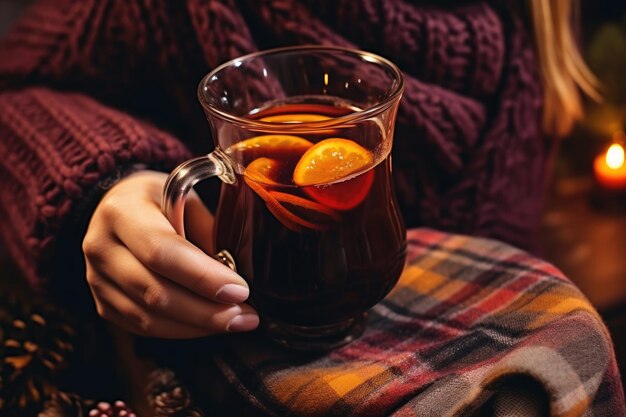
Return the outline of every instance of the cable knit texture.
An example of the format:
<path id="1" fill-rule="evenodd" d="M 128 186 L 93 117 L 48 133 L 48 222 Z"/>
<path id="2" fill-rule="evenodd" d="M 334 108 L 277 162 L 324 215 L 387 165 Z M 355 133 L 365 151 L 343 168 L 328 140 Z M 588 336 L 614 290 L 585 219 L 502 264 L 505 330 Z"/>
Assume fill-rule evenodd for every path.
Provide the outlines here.
<path id="1" fill-rule="evenodd" d="M 539 217 L 549 145 L 540 132 L 541 94 L 535 54 L 521 19 L 482 1 L 449 1 L 442 3 L 402 0 L 127 0 L 43 0 L 31 7 L 0 45 L 0 220 L 3 234 L 12 253 L 32 283 L 41 283 L 63 221 L 87 190 L 120 166 L 141 163 L 168 169 L 189 155 L 210 150 L 209 130 L 195 98 L 195 85 L 206 72 L 228 59 L 260 49 L 293 44 L 330 44 L 356 47 L 378 53 L 398 63 L 406 77 L 406 91 L 399 111 L 394 153 L 394 173 L 400 203 L 409 226 L 424 225 L 437 228 L 498 238 L 528 249 L 533 247 Z"/>

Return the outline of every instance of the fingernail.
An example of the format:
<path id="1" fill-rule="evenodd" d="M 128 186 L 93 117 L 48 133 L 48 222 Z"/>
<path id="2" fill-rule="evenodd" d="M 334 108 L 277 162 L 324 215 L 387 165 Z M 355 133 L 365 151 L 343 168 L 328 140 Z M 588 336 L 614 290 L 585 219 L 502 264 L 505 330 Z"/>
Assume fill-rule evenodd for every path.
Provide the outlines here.
<path id="1" fill-rule="evenodd" d="M 227 331 L 232 332 L 247 331 L 255 329 L 259 324 L 259 317 L 255 314 L 248 313 L 236 316 L 230 320 L 226 328 Z"/>
<path id="2" fill-rule="evenodd" d="M 249 290 L 247 287 L 235 284 L 226 284 L 219 289 L 216 294 L 215 297 L 220 301 L 228 303 L 241 303 L 245 301 L 249 295 Z"/>

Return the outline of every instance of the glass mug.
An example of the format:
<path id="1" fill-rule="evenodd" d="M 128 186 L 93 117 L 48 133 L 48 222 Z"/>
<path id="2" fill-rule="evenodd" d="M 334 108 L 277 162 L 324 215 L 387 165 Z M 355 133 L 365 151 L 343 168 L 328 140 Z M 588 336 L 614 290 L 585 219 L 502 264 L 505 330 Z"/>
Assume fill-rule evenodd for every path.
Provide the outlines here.
<path id="1" fill-rule="evenodd" d="M 400 70 L 388 60 L 367 52 L 327 46 L 300 46 L 263 51 L 229 61 L 209 73 L 199 84 L 198 96 L 210 124 L 216 148 L 210 154 L 184 162 L 170 174 L 164 190 L 163 211 L 178 233 L 184 236 L 183 215 L 185 197 L 194 184 L 205 178 L 218 176 L 222 182 L 215 224 L 214 245 L 221 250 L 215 257 L 239 273 L 249 284 L 251 292 L 249 301 L 259 312 L 264 330 L 270 337 L 284 346 L 305 350 L 324 350 L 340 346 L 358 337 L 363 332 L 365 312 L 382 299 L 396 283 L 403 268 L 406 254 L 405 230 L 393 191 L 390 154 L 397 110 L 403 90 L 403 80 Z"/>

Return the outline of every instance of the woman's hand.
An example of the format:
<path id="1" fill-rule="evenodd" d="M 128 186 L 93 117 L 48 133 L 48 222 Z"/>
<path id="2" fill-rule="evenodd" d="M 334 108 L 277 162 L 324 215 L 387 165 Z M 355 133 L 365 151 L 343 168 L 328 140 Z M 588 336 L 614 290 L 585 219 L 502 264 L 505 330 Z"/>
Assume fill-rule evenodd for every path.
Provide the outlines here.
<path id="1" fill-rule="evenodd" d="M 258 327 L 259 319 L 253 308 L 243 302 L 248 298 L 249 290 L 245 281 L 237 274 L 177 234 L 161 212 L 160 199 L 167 175 L 150 171 L 142 171 L 125 178 L 108 191 L 95 210 L 83 242 L 83 249 L 86 262 L 86 277 L 100 315 L 132 333 L 147 336 L 169 338 L 190 338 L 225 332 L 247 331 Z M 213 217 L 195 193 L 191 192 L 187 201 L 185 214 L 189 240 L 195 242 L 207 252 L 212 253 L 210 242 L 212 237 Z"/>

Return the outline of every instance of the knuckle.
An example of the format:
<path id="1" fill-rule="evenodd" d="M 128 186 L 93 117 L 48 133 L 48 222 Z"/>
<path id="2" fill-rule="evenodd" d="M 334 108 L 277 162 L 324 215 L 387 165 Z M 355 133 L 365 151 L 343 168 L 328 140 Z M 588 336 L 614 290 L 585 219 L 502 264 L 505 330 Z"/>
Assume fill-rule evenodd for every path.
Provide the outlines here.
<path id="1" fill-rule="evenodd" d="M 133 315 L 132 321 L 133 320 L 137 328 L 141 334 L 151 335 L 153 330 L 153 322 L 149 316 L 138 312 Z"/>
<path id="2" fill-rule="evenodd" d="M 91 285 L 93 282 L 97 280 L 96 275 L 93 270 L 93 269 L 88 266 L 90 265 L 87 265 L 87 268 L 85 276 L 86 281 Z"/>
<path id="3" fill-rule="evenodd" d="M 105 221 L 111 221 L 119 217 L 120 213 L 123 212 L 121 203 L 118 198 L 113 195 L 107 195 L 100 203 L 97 210 L 98 214 L 102 216 Z"/>
<path id="4" fill-rule="evenodd" d="M 162 241 L 158 239 L 152 239 L 146 242 L 145 260 L 148 265 L 154 265 L 160 263 L 166 255 L 166 250 Z"/>
<path id="5" fill-rule="evenodd" d="M 125 322 L 125 326 L 131 329 L 136 333 L 146 335 L 150 335 L 150 333 L 153 329 L 153 322 L 148 314 L 136 307 L 127 306 L 119 311 Z"/>
<path id="6" fill-rule="evenodd" d="M 143 301 L 146 306 L 151 309 L 155 309 L 160 310 L 167 308 L 169 301 L 169 297 L 166 290 L 158 284 L 147 285 L 143 292 Z"/>
<path id="7" fill-rule="evenodd" d="M 102 281 L 98 275 L 98 274 L 94 272 L 91 268 L 89 268 L 86 273 L 86 280 L 90 287 L 95 294 L 99 293 L 102 288 Z"/>
<path id="8" fill-rule="evenodd" d="M 99 217 L 103 224 L 113 225 L 120 222 L 129 211 L 128 202 L 124 200 L 123 196 L 111 195 L 106 195 L 99 205 L 94 216 Z"/>
<path id="9" fill-rule="evenodd" d="M 100 255 L 100 250 L 97 237 L 90 233 L 87 233 L 84 238 L 82 242 L 82 248 L 83 252 L 86 257 L 91 259 L 96 258 Z"/>

